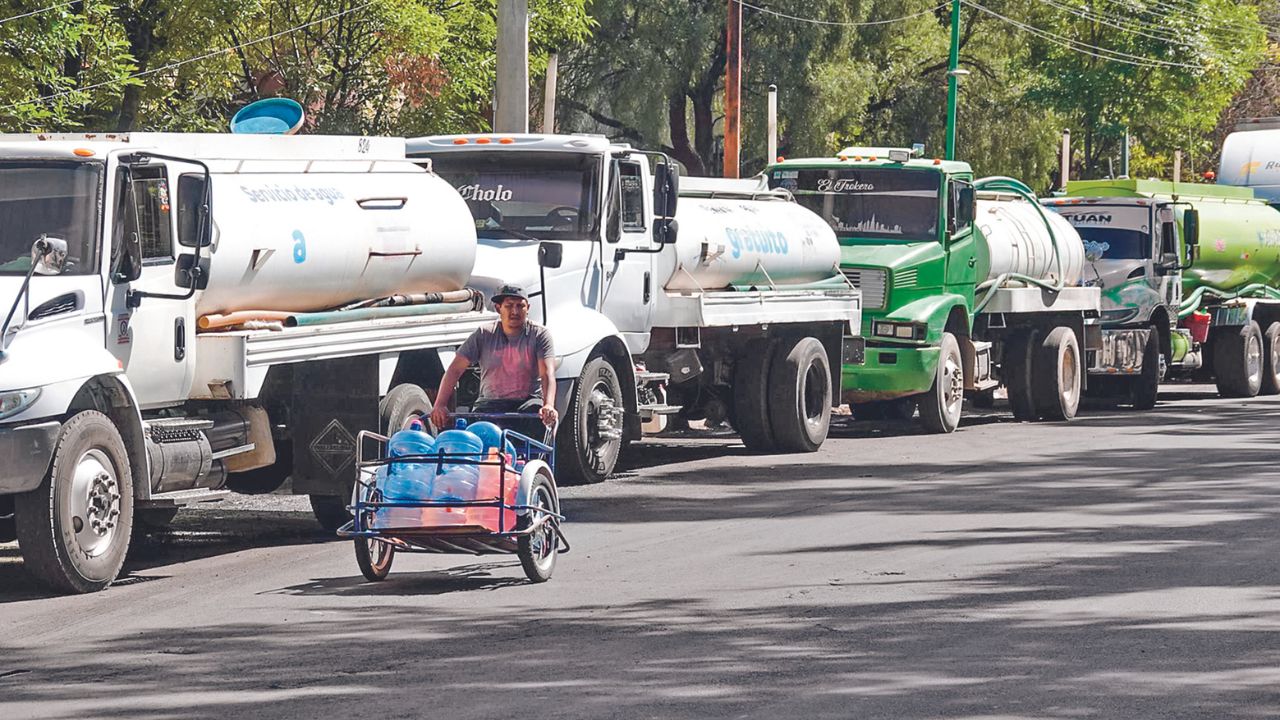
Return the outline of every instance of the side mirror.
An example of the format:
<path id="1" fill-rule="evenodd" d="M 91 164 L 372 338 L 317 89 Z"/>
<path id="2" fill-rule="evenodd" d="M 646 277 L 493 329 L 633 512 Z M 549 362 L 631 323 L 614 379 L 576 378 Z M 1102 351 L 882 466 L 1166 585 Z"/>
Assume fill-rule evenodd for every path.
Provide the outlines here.
<path id="1" fill-rule="evenodd" d="M 62 238 L 42 235 L 33 244 L 31 250 L 31 257 L 33 272 L 40 275 L 52 276 L 61 274 L 65 267 L 68 251 L 67 241 Z"/>
<path id="2" fill-rule="evenodd" d="M 678 221 L 673 217 L 659 222 L 655 228 L 655 242 L 661 245 L 676 243 L 678 228 Z"/>
<path id="3" fill-rule="evenodd" d="M 1189 208 L 1184 211 L 1183 218 L 1183 242 L 1188 247 L 1195 247 L 1199 245 L 1199 223 L 1198 210 L 1193 208 Z"/>
<path id="4" fill-rule="evenodd" d="M 563 260 L 563 247 L 560 243 L 554 242 L 541 242 L 538 248 L 538 258 L 539 266 L 545 268 L 559 268 Z"/>
<path id="5" fill-rule="evenodd" d="M 197 254 L 180 254 L 175 267 L 175 285 L 186 289 L 203 290 L 207 288 L 209 278 L 210 258 L 206 256 L 202 257 Z"/>

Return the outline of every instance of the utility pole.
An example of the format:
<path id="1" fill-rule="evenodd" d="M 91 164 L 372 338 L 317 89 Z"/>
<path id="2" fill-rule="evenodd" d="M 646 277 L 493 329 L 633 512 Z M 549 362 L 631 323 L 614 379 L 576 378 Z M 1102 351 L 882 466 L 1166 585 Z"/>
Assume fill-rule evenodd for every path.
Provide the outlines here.
<path id="1" fill-rule="evenodd" d="M 558 53 L 552 52 L 548 58 L 544 88 L 542 133 L 555 134 L 555 113 L 557 86 L 558 60 Z"/>
<path id="2" fill-rule="evenodd" d="M 961 0 L 952 0 L 951 35 L 948 69 L 948 86 L 946 132 L 945 159 L 950 160 L 955 160 L 957 100 L 959 76 L 968 72 L 959 70 L 958 63 L 961 10 Z"/>
<path id="3" fill-rule="evenodd" d="M 739 178 L 740 140 L 741 46 L 741 31 L 742 9 L 741 0 L 728 0 L 728 15 L 726 27 L 726 61 L 725 124 L 723 174 L 726 178 Z"/>
<path id="4" fill-rule="evenodd" d="M 529 104 L 528 47 L 528 0 L 497 0 L 497 76 L 494 119 L 494 131 L 501 133 L 528 133 Z"/>

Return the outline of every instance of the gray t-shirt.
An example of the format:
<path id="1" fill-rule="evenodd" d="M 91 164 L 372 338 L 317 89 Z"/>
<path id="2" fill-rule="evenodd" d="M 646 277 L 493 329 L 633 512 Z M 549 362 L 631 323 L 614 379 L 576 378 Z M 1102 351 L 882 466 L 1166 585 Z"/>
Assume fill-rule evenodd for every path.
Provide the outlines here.
<path id="1" fill-rule="evenodd" d="M 507 336 L 499 321 L 490 326 L 479 328 L 459 347 L 457 354 L 481 367 L 480 399 L 525 399 L 543 396 L 537 362 L 541 359 L 554 359 L 554 352 L 551 335 L 545 327 L 527 321 L 521 332 L 514 336 Z"/>

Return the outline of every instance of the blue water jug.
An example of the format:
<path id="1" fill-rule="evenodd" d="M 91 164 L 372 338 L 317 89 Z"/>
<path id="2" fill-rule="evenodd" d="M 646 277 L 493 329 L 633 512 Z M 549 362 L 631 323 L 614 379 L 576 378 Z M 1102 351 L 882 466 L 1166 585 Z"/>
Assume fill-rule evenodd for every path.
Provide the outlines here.
<path id="1" fill-rule="evenodd" d="M 386 481 L 383 488 L 383 494 L 389 500 L 395 501 L 427 499 L 432 493 L 431 485 L 434 473 L 434 463 L 425 460 L 421 462 L 394 462 L 389 464 Z M 435 441 L 428 433 L 414 430 L 403 430 L 393 434 L 388 443 L 388 453 L 391 458 L 432 455 L 435 451 Z"/>
<path id="2" fill-rule="evenodd" d="M 486 458 L 490 449 L 499 448 L 502 442 L 503 430 L 493 422 L 482 421 L 470 424 L 467 429 L 480 437 L 483 443 L 483 450 Z M 515 454 L 514 446 L 509 440 L 500 450 L 512 459 Z"/>
<path id="3" fill-rule="evenodd" d="M 456 429 L 443 432 L 436 438 L 435 449 L 440 457 L 437 474 L 433 480 L 432 496 L 433 500 L 474 500 L 479 478 L 479 467 L 476 463 L 483 459 L 484 443 L 477 434 L 465 429 Z"/>

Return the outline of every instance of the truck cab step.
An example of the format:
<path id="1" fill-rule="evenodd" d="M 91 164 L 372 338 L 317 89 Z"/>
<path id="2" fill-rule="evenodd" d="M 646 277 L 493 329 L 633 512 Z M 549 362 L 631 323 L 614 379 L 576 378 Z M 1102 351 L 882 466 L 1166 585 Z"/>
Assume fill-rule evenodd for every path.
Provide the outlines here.
<path id="1" fill-rule="evenodd" d="M 638 409 L 640 413 L 647 413 L 655 415 L 673 415 L 679 413 L 684 407 L 666 404 L 653 404 L 651 405 L 640 405 Z"/>
<path id="2" fill-rule="evenodd" d="M 232 491 L 224 489 L 214 490 L 202 488 L 196 488 L 155 494 L 148 500 L 137 503 L 138 508 L 166 508 L 181 507 L 195 503 L 219 500 L 229 496 Z"/>
<path id="3" fill-rule="evenodd" d="M 670 377 L 669 373 L 646 371 L 635 371 L 637 384 L 643 384 L 655 382 L 666 382 Z"/>

